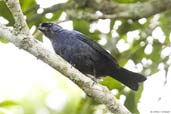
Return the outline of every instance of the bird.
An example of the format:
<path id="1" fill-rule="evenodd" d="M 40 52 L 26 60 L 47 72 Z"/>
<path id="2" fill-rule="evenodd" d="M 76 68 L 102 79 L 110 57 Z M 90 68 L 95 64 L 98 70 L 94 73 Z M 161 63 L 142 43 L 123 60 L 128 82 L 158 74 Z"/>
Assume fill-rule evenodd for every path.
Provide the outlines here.
<path id="1" fill-rule="evenodd" d="M 38 29 L 49 39 L 56 54 L 57 54 L 63 58 L 81 72 L 85 74 L 86 75 L 91 75 L 96 78 L 108 76 L 110 76 L 135 91 L 137 91 L 139 86 L 139 83 L 146 81 L 146 77 L 141 74 L 133 72 L 124 68 L 120 66 L 115 58 L 97 43 L 89 38 L 87 36 L 80 32 L 75 30 L 68 30 L 63 28 L 57 24 L 48 22 L 44 22 L 39 25 Z"/>

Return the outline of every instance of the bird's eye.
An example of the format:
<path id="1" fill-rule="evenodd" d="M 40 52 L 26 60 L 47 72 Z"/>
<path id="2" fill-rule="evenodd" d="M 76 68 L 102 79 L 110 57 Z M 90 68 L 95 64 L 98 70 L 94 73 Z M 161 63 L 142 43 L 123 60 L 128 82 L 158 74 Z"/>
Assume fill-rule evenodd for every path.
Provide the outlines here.
<path id="1" fill-rule="evenodd" d="M 41 26 L 44 27 L 48 27 L 52 26 L 52 23 L 42 23 Z"/>
<path id="2" fill-rule="evenodd" d="M 41 25 L 42 27 L 46 27 L 47 25 L 47 23 L 42 23 Z"/>

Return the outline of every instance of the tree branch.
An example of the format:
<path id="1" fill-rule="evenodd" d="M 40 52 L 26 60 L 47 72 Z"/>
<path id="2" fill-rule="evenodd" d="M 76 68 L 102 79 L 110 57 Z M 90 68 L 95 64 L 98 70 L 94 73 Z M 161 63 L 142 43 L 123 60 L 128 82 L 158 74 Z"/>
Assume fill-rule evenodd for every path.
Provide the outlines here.
<path id="1" fill-rule="evenodd" d="M 29 22 L 30 22 L 36 19 L 40 19 L 41 18 L 47 13 L 54 12 L 62 10 L 70 9 L 74 7 L 75 5 L 77 5 L 72 2 L 67 2 L 69 3 L 63 3 L 54 5 L 48 8 L 45 8 L 43 12 L 44 13 L 38 14 L 33 15 L 26 20 Z M 37 10 L 39 8 L 41 8 L 37 6 L 36 9 Z"/>
<path id="2" fill-rule="evenodd" d="M 25 34 L 29 34 L 29 27 L 28 27 L 23 14 L 20 6 L 19 0 L 3 0 L 7 3 L 6 4 L 11 12 L 15 21 L 16 30 L 17 28 L 18 30 L 17 31 Z"/>
<path id="3" fill-rule="evenodd" d="M 106 105 L 110 111 L 116 114 L 130 114 L 130 112 L 121 104 L 120 103 L 107 88 L 101 85 L 96 83 L 92 80 L 84 75 L 84 74 L 80 72 L 70 64 L 56 54 L 54 54 L 43 47 L 33 36 L 29 34 L 29 30 L 26 23 L 24 19 L 24 16 L 19 5 L 19 1 L 17 0 L 7 0 L 6 4 L 7 4 L 14 17 L 15 21 L 16 25 L 17 23 L 16 29 L 12 30 L 5 26 L 0 23 L 0 37 L 2 37 L 8 40 L 18 47 L 22 49 L 23 49 L 36 57 L 55 69 L 60 72 L 74 82 L 81 88 L 85 91 L 85 93 L 100 103 L 102 103 Z"/>
<path id="4" fill-rule="evenodd" d="M 169 8 L 170 8 L 171 4 L 171 0 L 152 0 L 145 2 L 139 2 L 127 4 L 120 3 L 116 3 L 111 0 L 88 0 L 88 7 L 92 8 L 96 10 L 98 10 L 105 14 L 113 14 L 113 13 L 117 14 L 121 14 L 121 13 L 125 14 L 129 14 L 130 17 L 140 17 L 142 14 L 144 18 L 145 17 L 146 17 L 150 15 L 155 15 L 153 14 L 161 12 L 163 11 Z"/>
<path id="5" fill-rule="evenodd" d="M 123 4 L 115 3 L 109 0 L 88 0 L 88 8 L 94 9 L 94 11 L 101 11 L 103 15 L 96 15 L 96 14 L 89 12 L 84 11 L 86 10 L 80 10 L 79 8 L 79 11 L 77 9 L 73 9 L 74 11 L 75 12 L 82 12 L 88 15 L 83 15 L 75 16 L 76 13 L 68 13 L 70 14 L 68 14 L 70 18 L 74 19 L 74 18 L 78 19 L 78 16 L 81 20 L 81 18 L 90 20 L 105 19 L 115 19 L 119 18 L 134 19 L 139 19 L 144 17 L 148 17 L 153 15 L 167 10 L 167 9 L 171 9 L 171 0 L 151 0 L 147 2 L 139 3 L 141 2 L 129 4 Z M 80 13 L 77 13 L 78 14 Z"/>
<path id="6" fill-rule="evenodd" d="M 45 8 L 43 13 L 38 15 L 36 14 L 34 15 L 30 18 L 28 18 L 28 21 L 32 21 L 33 19 L 37 19 L 41 18 L 45 14 L 51 12 L 55 12 L 61 10 L 66 11 L 71 10 L 78 13 L 68 13 L 69 19 L 85 19 L 89 20 L 106 19 L 106 18 L 111 19 L 123 18 L 130 19 L 139 19 L 144 17 L 148 17 L 164 11 L 171 9 L 171 0 L 151 0 L 147 2 L 141 2 L 126 4 L 116 3 L 110 0 L 86 0 L 84 4 L 79 3 L 75 2 L 71 2 L 59 4 L 57 4 L 51 7 L 47 8 Z M 97 11 L 101 11 L 103 15 L 97 15 L 94 13 L 86 11 L 85 8 L 86 6 L 87 8 L 95 12 Z M 81 12 L 88 15 L 79 15 L 80 13 L 78 12 Z M 80 0 L 76 0 L 74 1 L 78 1 Z M 78 6 L 79 8 L 79 10 L 78 11 Z M 81 5 L 86 5 L 84 6 Z M 75 16 L 76 15 L 78 16 Z"/>

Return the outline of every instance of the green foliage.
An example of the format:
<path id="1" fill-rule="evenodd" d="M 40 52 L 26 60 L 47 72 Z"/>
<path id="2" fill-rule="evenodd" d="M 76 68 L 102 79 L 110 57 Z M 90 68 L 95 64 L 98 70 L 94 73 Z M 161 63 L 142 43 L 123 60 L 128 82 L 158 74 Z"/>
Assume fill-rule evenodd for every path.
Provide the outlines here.
<path id="1" fill-rule="evenodd" d="M 2 16 L 3 17 L 9 21 L 9 25 L 13 25 L 14 24 L 14 20 L 11 14 L 11 13 L 4 2 L 0 1 L 0 18 Z"/>
<path id="2" fill-rule="evenodd" d="M 80 31 L 81 32 L 88 36 L 90 38 L 94 40 L 94 41 L 98 41 L 100 39 L 99 34 L 100 36 L 100 33 L 97 29 L 94 33 L 90 33 L 89 31 L 90 27 L 90 23 L 84 20 L 74 20 L 73 22 L 73 26 L 74 30 Z"/>
<path id="3" fill-rule="evenodd" d="M 128 32 L 134 30 L 139 29 L 143 26 L 141 24 L 136 21 L 130 20 L 124 20 L 126 19 L 122 20 L 122 25 L 118 28 L 117 32 L 121 35 L 124 35 Z"/>
<path id="4" fill-rule="evenodd" d="M 168 11 L 166 12 L 162 14 L 161 13 L 160 21 L 160 25 L 165 34 L 166 38 L 165 43 L 168 44 L 170 43 L 169 36 L 171 32 L 170 33 L 171 29 L 171 11 Z"/>
<path id="5" fill-rule="evenodd" d="M 161 61 L 161 57 L 160 56 L 162 49 L 162 44 L 157 41 L 155 41 L 153 45 L 153 49 L 152 54 L 148 55 L 147 58 L 148 58 L 155 62 L 156 63 L 160 63 Z"/>
<path id="6" fill-rule="evenodd" d="M 9 41 L 5 39 L 0 37 L 0 42 L 4 43 L 8 43 Z"/>
<path id="7" fill-rule="evenodd" d="M 76 113 L 77 114 L 92 114 L 94 112 L 95 108 L 96 105 L 97 107 L 97 103 L 90 98 L 88 97 L 84 98 L 82 98 L 79 103 Z"/>
<path id="8" fill-rule="evenodd" d="M 110 90 L 115 89 L 122 90 L 124 87 L 120 84 L 122 83 L 120 83 L 116 80 L 110 77 L 106 77 L 102 79 L 104 80 L 100 82 L 101 84 L 107 86 Z"/>
<path id="9" fill-rule="evenodd" d="M 35 0 L 30 0 L 26 1 L 24 0 L 20 0 L 21 7 L 23 11 L 24 12 L 28 10 L 29 8 L 30 10 L 30 6 L 35 6 L 36 4 Z"/>
<path id="10" fill-rule="evenodd" d="M 131 91 L 130 91 L 127 93 L 126 94 L 127 97 L 125 102 L 125 106 L 130 110 L 132 110 L 130 111 L 134 114 L 139 114 L 139 112 L 137 108 L 137 103 L 138 103 L 140 98 L 143 91 L 143 86 L 142 84 L 137 92 Z"/>
<path id="11" fill-rule="evenodd" d="M 8 100 L 6 100 L 0 103 L 0 105 L 1 109 L 3 106 L 4 108 L 7 107 L 18 105 L 16 102 Z"/>
<path id="12" fill-rule="evenodd" d="M 89 32 L 89 27 L 90 29 L 89 24 L 87 21 L 83 20 L 75 20 L 74 22 L 73 20 L 73 25 L 74 29 L 79 31 L 85 34 L 88 34 Z"/>

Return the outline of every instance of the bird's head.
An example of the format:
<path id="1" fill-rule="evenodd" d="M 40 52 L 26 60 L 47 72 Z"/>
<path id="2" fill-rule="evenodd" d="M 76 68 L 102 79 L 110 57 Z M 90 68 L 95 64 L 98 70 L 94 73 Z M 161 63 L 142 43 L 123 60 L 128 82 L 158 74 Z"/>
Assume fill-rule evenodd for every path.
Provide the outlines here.
<path id="1" fill-rule="evenodd" d="M 54 35 L 55 37 L 55 33 L 56 34 L 62 30 L 63 30 L 62 27 L 54 23 L 43 23 L 39 25 L 38 29 L 46 35 L 44 36 L 46 36 L 51 39 L 51 37 L 52 39 Z"/>

